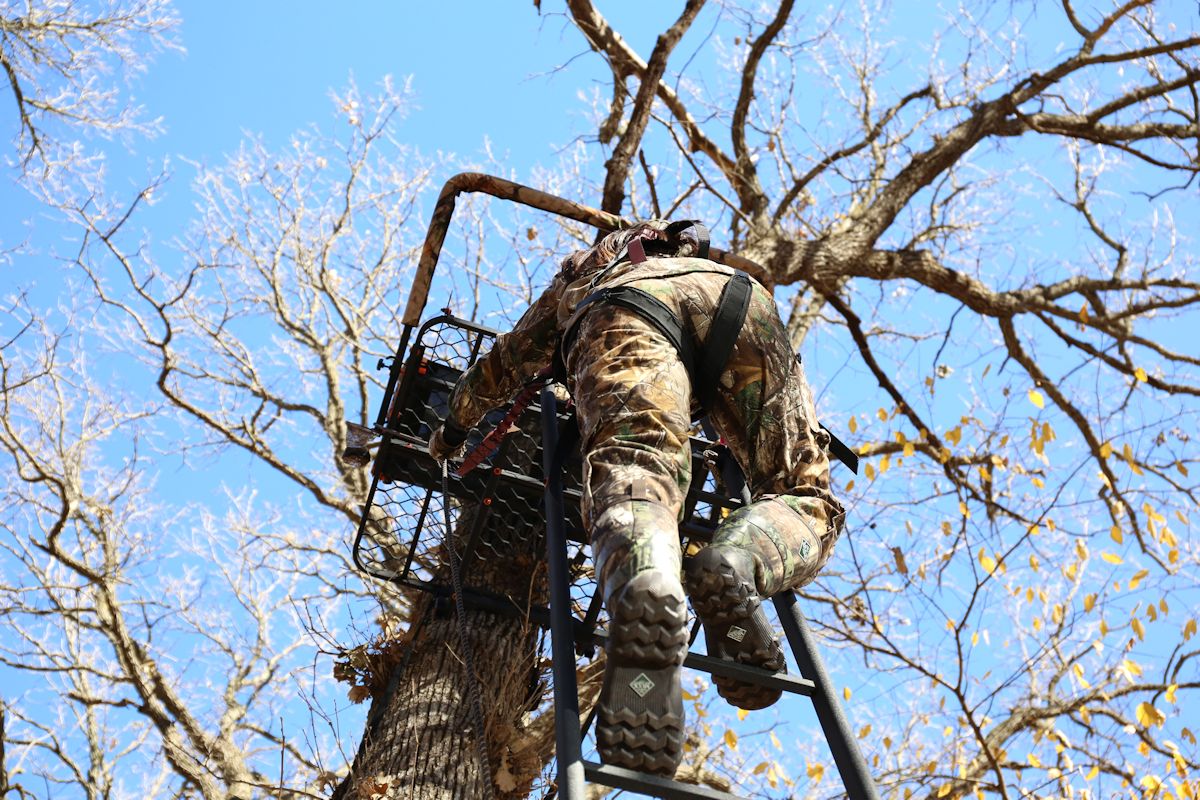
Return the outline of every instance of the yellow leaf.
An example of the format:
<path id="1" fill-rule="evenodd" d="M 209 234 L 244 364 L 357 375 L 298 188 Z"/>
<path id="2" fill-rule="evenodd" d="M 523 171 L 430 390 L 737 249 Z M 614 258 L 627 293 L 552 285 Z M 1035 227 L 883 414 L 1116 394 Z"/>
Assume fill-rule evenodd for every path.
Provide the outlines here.
<path id="1" fill-rule="evenodd" d="M 1099 773 L 1099 769 L 1097 765 L 1093 765 L 1085 777 L 1085 781 L 1092 781 Z"/>
<path id="2" fill-rule="evenodd" d="M 904 456 L 909 457 L 913 456 L 915 453 L 915 448 L 912 442 L 906 442 L 904 445 L 904 451 L 903 449 Z"/>
<path id="3" fill-rule="evenodd" d="M 865 474 L 868 480 L 873 480 L 875 477 L 875 470 L 873 466 L 869 463 L 867 463 L 864 468 Z"/>
<path id="4" fill-rule="evenodd" d="M 890 456 L 885 454 L 881 459 L 880 462 L 879 470 L 881 474 L 886 473 L 890 466 Z"/>
<path id="5" fill-rule="evenodd" d="M 1094 607 L 1096 602 L 1097 596 L 1094 592 L 1085 596 L 1084 601 L 1084 608 L 1085 612 L 1090 612 Z"/>
<path id="6" fill-rule="evenodd" d="M 899 573 L 903 575 L 908 575 L 908 570 L 902 550 L 898 547 L 893 547 L 891 548 L 896 568 Z"/>
<path id="7" fill-rule="evenodd" d="M 968 507 L 966 503 L 960 500 L 959 504 L 959 508 L 961 515 L 965 518 L 969 519 L 971 515 Z"/>
<path id="8" fill-rule="evenodd" d="M 1039 477 L 1032 477 L 1032 482 L 1035 487 L 1041 490 L 1045 485 L 1044 480 Z"/>
<path id="9" fill-rule="evenodd" d="M 1031 403 L 1039 409 L 1043 409 L 1045 402 L 1043 395 L 1035 389 L 1029 391 L 1028 397 Z"/>
<path id="10" fill-rule="evenodd" d="M 1147 375 L 1144 369 L 1140 367 L 1137 367 L 1134 372 L 1135 378 L 1140 382 L 1147 382 Z"/>
<path id="11" fill-rule="evenodd" d="M 1176 701 L 1176 692 L 1178 688 L 1178 684 L 1171 684 L 1166 691 L 1164 696 L 1167 702 L 1174 704 Z"/>
<path id="12" fill-rule="evenodd" d="M 979 639 L 979 635 L 977 631 L 972 634 L 971 640 L 972 646 L 977 646 Z"/>
<path id="13" fill-rule="evenodd" d="M 1110 442 L 1106 442 L 1102 444 L 1100 450 L 1100 454 L 1102 458 L 1107 458 L 1112 455 L 1113 450 L 1112 446 Z"/>
<path id="14" fill-rule="evenodd" d="M 753 770 L 753 774 L 760 774 L 764 772 L 768 769 L 769 765 L 767 762 L 760 762 Z"/>
<path id="15" fill-rule="evenodd" d="M 851 433 L 855 433 L 857 430 L 857 420 L 856 416 L 851 416 L 848 422 L 848 428 Z"/>
<path id="16" fill-rule="evenodd" d="M 939 789 L 937 793 L 937 797 L 941 798 L 945 797 L 950 794 L 952 788 L 952 784 L 947 783 L 942 785 Z"/>
<path id="17" fill-rule="evenodd" d="M 814 782 L 818 782 L 822 779 L 824 771 L 824 767 L 820 762 L 808 764 L 806 770 L 808 777 L 814 780 Z"/>
<path id="18" fill-rule="evenodd" d="M 1189 621 L 1184 625 L 1183 632 L 1184 642 L 1188 641 L 1197 631 L 1197 623 L 1195 618 L 1187 620 Z"/>
<path id="19" fill-rule="evenodd" d="M 1129 581 L 1129 589 L 1132 590 L 1136 589 L 1142 580 L 1149 575 L 1149 571 L 1144 569 L 1137 572 Z"/>
<path id="20" fill-rule="evenodd" d="M 1197 739 L 1195 735 L 1185 726 L 1181 731 L 1181 738 L 1188 740 L 1194 747 L 1197 743 Z"/>
<path id="21" fill-rule="evenodd" d="M 731 729 L 727 729 L 724 734 L 723 738 L 726 745 L 731 749 L 736 749 L 738 740 L 735 732 Z"/>
<path id="22" fill-rule="evenodd" d="M 845 687 L 843 691 L 844 700 L 848 701 L 852 695 L 850 687 Z"/>
<path id="23" fill-rule="evenodd" d="M 781 743 L 773 731 L 770 734 L 770 740 L 773 746 L 778 750 L 782 751 L 782 747 Z"/>
<path id="24" fill-rule="evenodd" d="M 1135 617 L 1131 619 L 1131 626 L 1140 641 L 1144 641 L 1145 635 L 1144 627 L 1139 618 Z"/>
<path id="25" fill-rule="evenodd" d="M 1162 787 L 1162 781 L 1157 777 L 1153 775 L 1145 775 L 1139 782 L 1141 786 L 1151 793 L 1157 792 Z"/>
<path id="26" fill-rule="evenodd" d="M 877 412 L 877 417 L 882 421 L 886 421 L 888 417 L 887 413 L 884 408 L 879 408 Z"/>
<path id="27" fill-rule="evenodd" d="M 1106 562 L 1116 565 L 1123 563 L 1123 559 L 1118 555 L 1106 552 L 1102 552 L 1101 557 Z"/>
<path id="28" fill-rule="evenodd" d="M 1181 461 L 1175 463 L 1176 468 L 1184 477 L 1188 477 L 1188 470 Z"/>
<path id="29" fill-rule="evenodd" d="M 873 726 L 869 724 L 863 726 L 860 730 L 858 734 L 858 738 L 862 739 L 869 735 Z"/>
<path id="30" fill-rule="evenodd" d="M 1036 573 L 1039 569 L 1039 562 L 1035 554 L 1031 554 L 1029 560 L 1030 566 Z M 1038 526 L 1032 526 L 1035 528 Z"/>
<path id="31" fill-rule="evenodd" d="M 995 559 L 988 555 L 982 547 L 978 554 L 978 559 L 981 566 L 989 575 L 995 571 L 996 567 L 996 563 Z"/>
<path id="32" fill-rule="evenodd" d="M 749 712 L 745 709 L 739 708 L 737 712 L 737 716 L 739 721 L 743 720 L 747 717 Z"/>
<path id="33" fill-rule="evenodd" d="M 1037 768 L 1042 766 L 1039 758 L 1035 754 L 1031 753 L 1027 757 L 1027 762 L 1033 767 Z"/>
<path id="34" fill-rule="evenodd" d="M 1110 538 L 1115 542 L 1119 544 L 1123 543 L 1123 533 L 1121 529 L 1118 525 L 1113 525 L 1110 531 Z"/>

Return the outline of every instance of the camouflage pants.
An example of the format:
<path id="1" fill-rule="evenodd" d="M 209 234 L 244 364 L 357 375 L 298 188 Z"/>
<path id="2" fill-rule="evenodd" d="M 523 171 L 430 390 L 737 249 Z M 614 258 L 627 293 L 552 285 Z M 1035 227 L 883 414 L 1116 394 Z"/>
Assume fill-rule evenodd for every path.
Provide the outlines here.
<path id="1" fill-rule="evenodd" d="M 689 377 L 674 348 L 653 326 L 633 312 L 614 305 L 600 305 L 585 314 L 568 359 L 584 452 L 584 513 L 606 599 L 634 575 L 651 567 L 677 573 L 680 563 L 678 524 L 691 478 L 690 428 L 692 393 Z M 828 436 L 817 427 L 811 392 L 793 355 L 771 296 L 756 284 L 747 317 L 708 415 L 745 472 L 754 502 L 729 518 L 715 534 L 714 544 L 751 548 L 765 567 L 766 585 L 783 589 L 809 582 L 829 558 L 842 524 L 842 508 L 829 490 Z M 726 277 L 711 274 L 692 276 L 683 288 L 666 279 L 636 284 L 674 308 L 703 340 Z M 744 513 L 752 511 L 759 526 L 733 525 Z"/>

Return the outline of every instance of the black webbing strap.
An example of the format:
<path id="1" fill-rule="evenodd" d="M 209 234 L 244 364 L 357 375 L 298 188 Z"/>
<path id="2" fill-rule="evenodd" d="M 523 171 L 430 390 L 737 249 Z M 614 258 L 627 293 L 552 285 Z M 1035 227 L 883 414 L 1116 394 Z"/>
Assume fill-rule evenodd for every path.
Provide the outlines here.
<path id="1" fill-rule="evenodd" d="M 695 351 L 691 336 L 687 335 L 679 318 L 662 302 L 645 291 L 632 286 L 618 286 L 599 290 L 588 295 L 578 304 L 570 322 L 561 339 L 555 358 L 555 367 L 565 375 L 565 359 L 577 334 L 579 323 L 583 316 L 580 311 L 595 303 L 616 305 L 631 310 L 662 333 L 676 349 L 694 385 L 696 360 Z"/>
<path id="2" fill-rule="evenodd" d="M 698 363 L 693 388 L 701 407 L 706 410 L 710 408 L 715 397 L 720 378 L 723 373 L 744 323 L 750 302 L 751 290 L 750 279 L 744 271 L 738 270 L 724 286 L 705 342 L 702 349 L 702 360 Z"/>
<path id="3" fill-rule="evenodd" d="M 697 257 L 707 260 L 710 247 L 710 237 L 708 229 L 698 220 L 679 220 L 668 225 L 664 232 L 671 238 L 676 238 L 681 233 L 691 228 L 695 229 L 697 245 Z"/>
<path id="4" fill-rule="evenodd" d="M 820 426 L 830 437 L 830 442 L 828 448 L 829 452 L 841 462 L 849 468 L 854 474 L 858 475 L 859 458 L 857 454 L 848 446 L 837 437 L 822 423 Z"/>

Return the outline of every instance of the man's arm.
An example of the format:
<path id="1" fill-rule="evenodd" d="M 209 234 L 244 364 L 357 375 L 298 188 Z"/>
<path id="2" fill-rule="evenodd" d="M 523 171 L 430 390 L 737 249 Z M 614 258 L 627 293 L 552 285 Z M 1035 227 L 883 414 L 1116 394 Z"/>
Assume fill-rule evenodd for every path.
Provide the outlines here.
<path id="1" fill-rule="evenodd" d="M 479 359 L 460 376 L 449 400 L 449 411 L 444 425 L 430 438 L 430 453 L 441 460 L 457 450 L 466 439 L 468 431 L 490 410 L 504 404 L 530 378 L 549 364 L 558 341 L 557 311 L 564 284 L 557 275 L 552 283 L 521 317 L 510 332 L 498 336 L 490 352 Z"/>

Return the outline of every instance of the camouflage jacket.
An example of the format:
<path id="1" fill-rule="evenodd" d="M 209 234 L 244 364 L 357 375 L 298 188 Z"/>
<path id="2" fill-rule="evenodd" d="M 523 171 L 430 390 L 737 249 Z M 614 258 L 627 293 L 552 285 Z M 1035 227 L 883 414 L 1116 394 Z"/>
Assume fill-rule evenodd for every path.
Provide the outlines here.
<path id="1" fill-rule="evenodd" d="M 662 300 L 702 341 L 707 333 L 707 321 L 691 313 L 684 306 L 689 282 L 716 274 L 732 276 L 736 270 L 706 259 L 650 257 L 638 264 L 623 261 L 568 281 L 560 271 L 549 286 L 521 317 L 510 332 L 498 336 L 490 352 L 475 362 L 460 378 L 450 399 L 450 415 L 460 427 L 471 428 L 490 410 L 505 404 L 530 379 L 550 363 L 563 331 L 579 303 L 595 290 L 624 285 L 634 285 Z"/>

